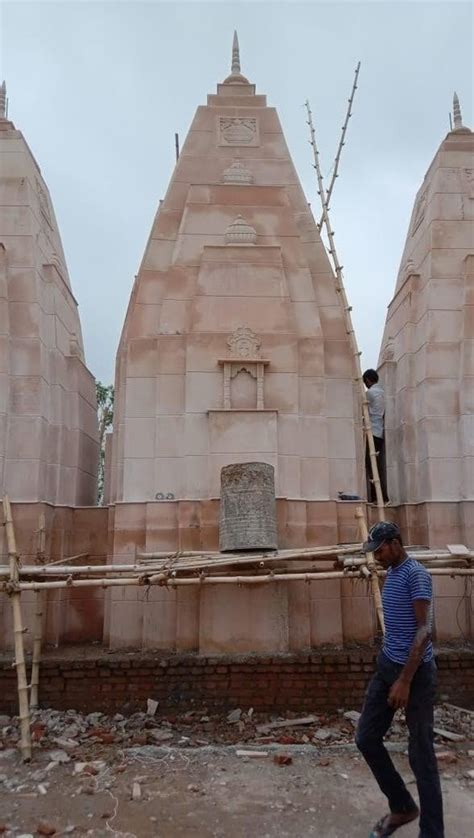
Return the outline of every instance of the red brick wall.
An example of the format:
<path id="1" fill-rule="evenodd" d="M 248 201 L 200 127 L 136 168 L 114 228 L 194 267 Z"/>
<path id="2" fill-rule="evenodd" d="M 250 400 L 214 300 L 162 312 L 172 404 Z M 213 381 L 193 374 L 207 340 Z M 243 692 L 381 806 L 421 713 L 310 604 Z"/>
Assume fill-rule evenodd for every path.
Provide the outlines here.
<path id="1" fill-rule="evenodd" d="M 56 709 L 129 713 L 145 709 L 147 697 L 159 700 L 161 710 L 207 707 L 212 712 L 239 706 L 269 712 L 334 710 L 341 707 L 357 708 L 361 706 L 366 686 L 374 667 L 375 650 L 369 649 L 357 651 L 329 651 L 307 654 L 260 657 L 204 658 L 193 655 L 164 656 L 151 653 L 117 653 L 104 655 L 98 650 L 80 658 L 72 659 L 70 649 L 67 660 L 58 654 L 46 658 L 41 666 L 40 687 L 40 705 Z M 437 654 L 440 698 L 468 707 L 474 707 L 474 649 L 444 649 Z M 0 660 L 0 712 L 17 713 L 17 703 L 15 673 L 11 666 L 11 659 Z"/>

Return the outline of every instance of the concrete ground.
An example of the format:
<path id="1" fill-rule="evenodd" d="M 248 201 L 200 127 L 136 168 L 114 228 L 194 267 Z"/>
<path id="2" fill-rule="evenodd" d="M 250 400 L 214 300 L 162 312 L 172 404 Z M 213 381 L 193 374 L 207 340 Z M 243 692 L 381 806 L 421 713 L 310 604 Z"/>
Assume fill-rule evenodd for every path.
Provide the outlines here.
<path id="1" fill-rule="evenodd" d="M 34 836 L 39 834 L 78 835 L 85 834 L 101 838 L 141 838 L 147 836 L 163 838 L 276 838 L 314 836 L 321 838 L 367 838 L 370 828 L 385 810 L 384 801 L 369 772 L 352 745 L 344 744 L 318 749 L 313 744 L 252 746 L 267 755 L 259 758 L 236 755 L 241 746 L 221 744 L 195 748 L 151 745 L 127 748 L 91 746 L 80 764 L 72 760 L 64 764 L 51 761 L 51 754 L 38 749 L 29 765 L 22 764 L 17 750 L 10 748 L 0 751 L 0 828 L 5 836 Z M 467 773 L 473 766 L 473 758 L 466 753 L 473 745 L 465 742 L 455 747 L 455 754 L 441 770 L 446 816 L 446 838 L 471 838 L 474 813 L 474 782 Z M 401 774 L 412 782 L 402 743 L 390 745 Z M 396 832 L 403 838 L 416 838 L 419 832 L 415 823 Z M 273 758 L 281 753 L 291 757 L 291 764 L 278 765 Z M 416 797 L 416 787 L 410 786 Z"/>

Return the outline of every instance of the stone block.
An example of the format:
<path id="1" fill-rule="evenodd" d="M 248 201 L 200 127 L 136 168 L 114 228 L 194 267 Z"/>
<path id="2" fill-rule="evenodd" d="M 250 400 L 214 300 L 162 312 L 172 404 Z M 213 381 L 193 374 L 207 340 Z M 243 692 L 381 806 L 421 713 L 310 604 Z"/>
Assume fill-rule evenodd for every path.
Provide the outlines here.
<path id="1" fill-rule="evenodd" d="M 298 403 L 298 394 L 299 380 L 297 375 L 293 373 L 265 372 L 264 381 L 264 400 L 265 408 L 283 413 L 295 413 L 295 407 Z"/>
<path id="2" fill-rule="evenodd" d="M 209 414 L 209 440 L 211 453 L 219 454 L 236 452 L 251 454 L 255 451 L 273 453 L 277 452 L 277 416 L 275 411 L 230 411 L 214 411 Z"/>
<path id="3" fill-rule="evenodd" d="M 334 644 L 341 644 L 343 640 L 342 615 L 341 598 L 339 596 L 330 598 L 317 598 L 311 599 L 310 607 L 311 625 L 311 647 L 317 647 L 327 643 Z M 314 584 L 319 588 L 324 583 L 318 582 Z"/>
<path id="4" fill-rule="evenodd" d="M 306 500 L 312 500 L 329 499 L 329 466 L 327 458 L 322 457 L 318 458 L 305 457 L 300 463 L 301 477 L 301 496 Z"/>
<path id="5" fill-rule="evenodd" d="M 211 655 L 253 652 L 263 653 L 267 652 L 278 653 L 288 651 L 289 644 L 287 588 L 284 584 L 273 583 L 260 586 L 203 586 L 201 590 L 199 651 L 201 655 Z"/>

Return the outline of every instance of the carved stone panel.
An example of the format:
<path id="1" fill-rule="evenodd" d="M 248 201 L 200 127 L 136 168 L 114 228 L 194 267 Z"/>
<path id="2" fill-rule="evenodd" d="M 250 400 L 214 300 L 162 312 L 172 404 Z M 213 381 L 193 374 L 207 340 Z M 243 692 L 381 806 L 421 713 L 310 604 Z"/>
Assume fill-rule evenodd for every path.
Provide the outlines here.
<path id="1" fill-rule="evenodd" d="M 253 117 L 218 117 L 218 145 L 225 146 L 259 146 L 259 136 L 257 119 Z"/>
<path id="2" fill-rule="evenodd" d="M 265 549 L 273 550 L 278 548 L 277 535 L 274 470 L 270 464 L 260 462 L 232 464 L 221 470 L 220 534 L 220 548 L 221 552 L 242 550 Z"/>
<path id="3" fill-rule="evenodd" d="M 474 199 L 474 168 L 464 168 L 461 175 L 462 179 L 462 185 L 463 191 L 465 191 L 470 199 Z"/>
<path id="4" fill-rule="evenodd" d="M 232 354 L 244 358 L 254 357 L 258 355 L 261 345 L 261 341 L 255 333 L 250 328 L 241 326 L 237 328 L 229 338 L 227 343 Z"/>
<path id="5" fill-rule="evenodd" d="M 427 190 L 425 190 L 419 197 L 414 210 L 413 219 L 411 227 L 411 235 L 414 235 L 421 224 L 424 218 L 426 210 L 427 202 Z"/>
<path id="6" fill-rule="evenodd" d="M 43 216 L 50 228 L 52 228 L 52 222 L 48 198 L 45 190 L 39 178 L 36 178 L 36 187 L 40 209 Z"/>

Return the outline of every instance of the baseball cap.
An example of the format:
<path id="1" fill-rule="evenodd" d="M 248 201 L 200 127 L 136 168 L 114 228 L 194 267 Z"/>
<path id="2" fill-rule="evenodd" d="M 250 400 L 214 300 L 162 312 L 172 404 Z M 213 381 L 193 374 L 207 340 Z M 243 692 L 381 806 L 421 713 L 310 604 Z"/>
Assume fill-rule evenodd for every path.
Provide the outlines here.
<path id="1" fill-rule="evenodd" d="M 382 544 L 395 538 L 400 538 L 401 536 L 400 528 L 395 523 L 386 521 L 376 523 L 368 532 L 368 540 L 361 546 L 364 553 L 374 552 L 380 548 Z"/>

